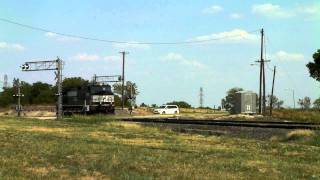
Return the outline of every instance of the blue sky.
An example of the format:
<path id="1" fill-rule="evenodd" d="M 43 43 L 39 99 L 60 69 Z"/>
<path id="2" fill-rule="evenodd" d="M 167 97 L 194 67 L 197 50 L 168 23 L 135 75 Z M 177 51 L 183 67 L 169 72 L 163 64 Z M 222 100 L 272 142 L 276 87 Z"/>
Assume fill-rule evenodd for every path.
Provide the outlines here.
<path id="1" fill-rule="evenodd" d="M 258 92 L 258 66 L 250 66 L 253 62 L 259 58 L 259 29 L 265 28 L 267 59 L 271 59 L 269 67 L 277 66 L 278 72 L 275 87 L 275 95 L 284 100 L 287 107 L 292 105 L 291 92 L 284 89 L 295 89 L 296 99 L 308 96 L 314 99 L 320 96 L 320 83 L 309 77 L 305 64 L 312 59 L 312 55 L 320 46 L 319 36 L 320 28 L 320 3 L 316 1 L 294 1 L 290 0 L 276 1 L 193 1 L 189 0 L 181 1 L 158 0 L 112 1 L 49 1 L 31 0 L 26 3 L 15 0 L 0 2 L 0 17 L 26 24 L 47 29 L 56 32 L 66 33 L 103 39 L 134 42 L 166 42 L 202 40 L 232 36 L 234 37 L 200 44 L 184 45 L 151 45 L 117 44 L 98 42 L 60 36 L 56 34 L 36 31 L 27 29 L 0 21 L 0 76 L 7 74 L 10 80 L 16 77 L 28 82 L 42 81 L 54 84 L 54 77 L 53 72 L 40 72 L 26 73 L 20 71 L 19 67 L 24 61 L 53 59 L 59 56 L 65 61 L 64 77 L 79 76 L 90 80 L 93 74 L 101 75 L 121 74 L 121 63 L 119 51 L 123 50 L 130 51 L 127 57 L 126 72 L 127 79 L 136 82 L 141 93 L 138 98 L 138 102 L 162 104 L 174 100 L 184 100 L 195 106 L 199 106 L 199 88 L 204 87 L 204 106 L 218 106 L 228 89 L 234 87 L 240 87 Z M 267 94 L 270 92 L 272 71 L 266 69 Z"/>

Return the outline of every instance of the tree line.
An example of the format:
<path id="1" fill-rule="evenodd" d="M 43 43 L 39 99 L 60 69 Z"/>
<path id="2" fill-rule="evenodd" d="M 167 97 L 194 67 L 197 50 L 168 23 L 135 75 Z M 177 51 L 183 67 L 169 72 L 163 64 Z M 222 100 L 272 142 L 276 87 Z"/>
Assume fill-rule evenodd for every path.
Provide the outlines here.
<path id="1" fill-rule="evenodd" d="M 24 81 L 20 81 L 20 87 L 21 93 L 23 96 L 21 99 L 21 105 L 55 105 L 57 98 L 56 93 L 57 95 L 57 86 L 42 82 L 28 83 Z M 14 78 L 12 87 L 3 88 L 3 90 L 0 94 L 0 107 L 7 107 L 16 104 L 16 98 L 18 97 L 13 96 L 18 93 L 18 80 Z M 137 95 L 139 94 L 137 85 L 134 83 L 129 81 L 125 83 L 124 90 L 125 106 L 130 106 L 135 100 Z M 71 77 L 69 78 L 65 78 L 62 83 L 63 89 L 67 89 L 71 87 L 75 87 L 84 86 L 88 85 L 90 82 L 80 77 Z M 122 104 L 121 99 L 122 85 L 119 83 L 115 83 L 111 86 L 113 87 L 113 91 L 115 95 L 115 106 L 121 106 Z"/>

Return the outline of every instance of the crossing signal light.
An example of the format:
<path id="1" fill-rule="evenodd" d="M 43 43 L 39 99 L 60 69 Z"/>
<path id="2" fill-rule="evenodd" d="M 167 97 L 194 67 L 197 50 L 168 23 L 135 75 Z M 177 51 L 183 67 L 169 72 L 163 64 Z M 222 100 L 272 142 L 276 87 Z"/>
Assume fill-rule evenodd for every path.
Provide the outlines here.
<path id="1" fill-rule="evenodd" d="M 28 69 L 30 68 L 29 64 L 25 63 L 27 64 L 23 64 L 21 67 L 22 71 L 30 70 Z"/>

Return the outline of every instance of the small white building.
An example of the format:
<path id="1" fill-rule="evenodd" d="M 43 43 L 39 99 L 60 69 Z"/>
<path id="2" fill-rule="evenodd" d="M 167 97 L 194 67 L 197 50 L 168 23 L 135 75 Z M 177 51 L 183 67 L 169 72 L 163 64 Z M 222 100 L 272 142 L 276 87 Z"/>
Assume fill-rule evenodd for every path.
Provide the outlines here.
<path id="1" fill-rule="evenodd" d="M 255 114 L 257 111 L 257 94 L 251 91 L 240 91 L 236 93 L 235 102 L 235 113 L 240 114 Z"/>

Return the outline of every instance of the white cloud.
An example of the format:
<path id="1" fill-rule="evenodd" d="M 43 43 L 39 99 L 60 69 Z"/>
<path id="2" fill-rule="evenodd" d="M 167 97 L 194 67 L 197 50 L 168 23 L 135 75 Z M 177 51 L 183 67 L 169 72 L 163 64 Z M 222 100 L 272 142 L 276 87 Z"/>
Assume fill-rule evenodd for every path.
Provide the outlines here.
<path id="1" fill-rule="evenodd" d="M 55 37 L 59 35 L 56 34 L 51 32 L 47 32 L 46 34 L 45 32 L 45 36 L 50 37 Z"/>
<path id="2" fill-rule="evenodd" d="M 301 61 L 305 59 L 305 56 L 303 54 L 299 53 L 289 53 L 282 50 L 275 53 L 276 54 L 271 55 L 271 57 L 277 59 L 275 60 L 288 61 Z"/>
<path id="3" fill-rule="evenodd" d="M 224 10 L 223 9 L 221 6 L 217 5 L 214 5 L 208 8 L 205 8 L 202 12 L 205 14 L 215 14 L 220 12 Z"/>
<path id="4" fill-rule="evenodd" d="M 100 59 L 100 56 L 95 54 L 80 53 L 72 57 L 72 59 L 80 61 L 95 61 Z"/>
<path id="5" fill-rule="evenodd" d="M 214 42 L 233 43 L 246 42 L 255 42 L 259 40 L 259 36 L 257 34 L 253 34 L 241 29 L 232 29 L 234 30 L 217 33 L 213 33 L 208 35 L 199 36 L 191 39 L 191 40 L 196 41 L 207 41 L 213 39 L 217 39 L 217 41 L 211 41 Z"/>
<path id="6" fill-rule="evenodd" d="M 310 20 L 319 19 L 320 17 L 320 3 L 313 3 L 315 4 L 300 5 L 296 8 L 296 12 L 299 13 L 305 17 L 305 20 Z"/>
<path id="7" fill-rule="evenodd" d="M 25 47 L 20 44 L 16 43 L 10 43 L 4 42 L 0 42 L 0 49 L 4 49 L 11 50 L 21 51 L 25 50 Z"/>
<path id="8" fill-rule="evenodd" d="M 139 42 L 135 41 L 131 41 L 127 43 L 113 43 L 112 46 L 113 47 L 117 49 L 125 50 L 128 49 L 143 49 L 141 50 L 149 49 L 150 47 L 150 45 L 146 44 L 139 44 Z"/>
<path id="9" fill-rule="evenodd" d="M 232 19 L 239 19 L 243 18 L 243 15 L 238 13 L 232 13 L 232 15 L 231 13 L 229 17 Z"/>
<path id="10" fill-rule="evenodd" d="M 75 55 L 70 58 L 70 59 L 78 61 L 102 61 L 102 60 L 108 63 L 115 63 L 122 62 L 121 59 L 120 53 L 117 57 L 116 55 L 105 56 L 97 54 L 80 53 L 79 53 Z"/>
<path id="11" fill-rule="evenodd" d="M 297 12 L 298 11 L 302 13 L 310 14 L 314 15 L 315 14 L 319 14 L 320 12 L 320 3 L 316 4 L 302 5 L 301 5 L 297 8 Z"/>
<path id="12" fill-rule="evenodd" d="M 207 67 L 203 64 L 195 60 L 191 59 L 186 59 L 183 55 L 176 53 L 168 53 L 165 57 L 161 58 L 165 61 L 168 62 L 177 62 L 181 64 L 182 65 L 184 65 L 200 69 L 206 68 Z"/>
<path id="13" fill-rule="evenodd" d="M 286 10 L 282 8 L 278 5 L 270 4 L 271 3 L 267 3 L 265 4 L 257 4 L 252 6 L 252 12 L 255 14 L 259 14 L 268 17 L 286 18 L 289 18 L 295 16 L 295 13 L 291 10 Z"/>
<path id="14" fill-rule="evenodd" d="M 119 61 L 119 63 L 121 59 L 120 56 L 105 56 L 103 59 L 106 61 L 112 62 L 113 61 Z"/>
<path id="15" fill-rule="evenodd" d="M 46 35 L 45 36 L 51 39 L 53 39 L 57 41 L 66 42 L 71 42 L 78 41 L 81 39 L 73 37 L 62 36 L 58 34 L 52 32 L 48 32 L 44 34 Z"/>

